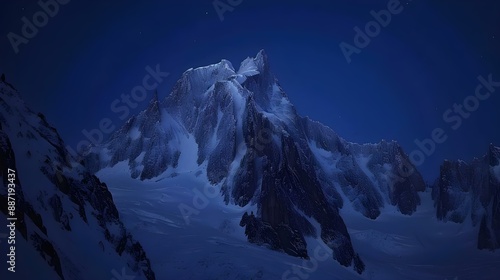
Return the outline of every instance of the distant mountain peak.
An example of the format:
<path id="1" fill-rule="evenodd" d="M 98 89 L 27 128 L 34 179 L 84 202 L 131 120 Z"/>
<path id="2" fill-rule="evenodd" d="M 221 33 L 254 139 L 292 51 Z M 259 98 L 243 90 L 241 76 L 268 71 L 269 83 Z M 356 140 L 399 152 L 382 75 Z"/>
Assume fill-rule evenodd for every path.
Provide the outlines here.
<path id="1" fill-rule="evenodd" d="M 418 192 L 425 189 L 425 184 L 418 171 L 406 178 L 393 177 L 402 162 L 408 162 L 407 156 L 397 143 L 384 141 L 378 144 L 363 145 L 346 142 L 330 129 L 318 122 L 299 116 L 270 69 L 267 54 L 262 49 L 254 58 L 248 57 L 241 62 L 237 72 L 228 60 L 186 71 L 157 110 L 154 99 L 148 108 L 132 119 L 112 136 L 108 142 L 87 157 L 86 164 L 96 171 L 105 167 L 110 167 L 127 160 L 131 177 L 143 180 L 180 173 L 187 154 L 195 154 L 195 169 L 201 169 L 210 184 L 219 185 L 225 203 L 241 206 L 255 203 L 258 210 L 255 215 L 243 215 L 240 225 L 246 228 L 245 232 L 250 242 L 265 243 L 294 256 L 307 257 L 305 236 L 315 236 L 332 245 L 335 257 L 342 265 L 349 266 L 353 264 L 358 272 L 363 271 L 363 265 L 353 248 L 345 225 L 337 210 L 345 203 L 351 203 L 355 210 L 372 219 L 378 217 L 385 204 L 395 205 L 403 214 L 412 214 L 420 202 Z M 321 232 L 315 230 L 309 219 L 314 219 L 320 224 Z M 194 142 L 193 146 L 185 147 L 182 143 Z M 349 200 L 344 202 L 340 192 Z M 159 119 L 158 111 L 163 114 Z"/>
<path id="2" fill-rule="evenodd" d="M 479 231 L 477 247 L 480 249 L 490 249 L 492 250 L 500 248 L 500 149 L 492 144 L 490 144 L 487 153 L 483 156 L 478 158 L 476 157 L 470 162 L 466 162 L 462 160 L 454 160 L 456 161 L 445 160 L 441 166 L 440 170 L 440 174 L 434 186 L 432 195 L 435 202 L 437 218 L 444 221 L 449 221 L 457 223 L 463 223 L 467 220 L 471 220 L 474 226 L 479 226 Z"/>
<path id="3" fill-rule="evenodd" d="M 264 49 L 261 49 L 257 54 L 255 58 L 256 64 L 263 69 L 270 66 L 269 65 L 268 56 Z"/>

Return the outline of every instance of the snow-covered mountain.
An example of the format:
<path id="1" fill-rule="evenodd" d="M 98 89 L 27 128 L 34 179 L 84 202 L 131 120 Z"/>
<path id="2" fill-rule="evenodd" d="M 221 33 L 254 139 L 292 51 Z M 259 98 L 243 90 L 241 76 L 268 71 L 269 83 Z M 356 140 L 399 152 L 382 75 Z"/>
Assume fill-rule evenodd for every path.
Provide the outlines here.
<path id="1" fill-rule="evenodd" d="M 0 216 L 3 221 L 15 217 L 15 242 L 1 242 L 2 262 L 1 279 L 113 279 L 132 275 L 136 279 L 155 279 L 155 275 L 150 266 L 150 262 L 141 246 L 124 227 L 107 186 L 103 183 L 70 155 L 56 130 L 48 124 L 44 116 L 28 109 L 16 89 L 4 80 L 3 75 L 0 84 L 0 176 L 2 183 L 0 190 Z M 11 246 L 15 246 L 16 259 L 14 273 L 6 269 L 6 252 L 12 252 Z M 15 210 L 13 214 L 10 208 L 15 200 Z M 15 177 L 8 174 L 15 172 Z"/>
<path id="2" fill-rule="evenodd" d="M 475 227 L 479 225 L 478 241 L 477 246 L 480 249 L 496 249 L 500 248 L 500 148 L 490 145 L 487 154 L 468 163 L 461 161 L 445 161 L 442 165 L 440 171 L 440 175 L 433 190 L 433 198 L 435 201 L 438 219 L 458 223 L 462 223 L 469 219 Z"/>
<path id="3" fill-rule="evenodd" d="M 155 279 L 238 279 L 347 279 L 351 280 L 426 279 L 498 279 L 500 264 L 500 251 L 477 250 L 479 233 L 479 248 L 498 248 L 498 203 L 499 149 L 492 146 L 487 156 L 470 164 L 446 162 L 432 198 L 420 175 L 397 143 L 383 141 L 377 144 L 358 144 L 347 142 L 326 126 L 298 115 L 271 72 L 266 54 L 262 51 L 254 58 L 246 58 L 237 72 L 228 61 L 186 71 L 179 80 L 171 94 L 161 101 L 155 96 L 145 111 L 132 118 L 103 145 L 90 148 L 85 158 L 73 158 L 64 147 L 62 140 L 41 114 L 35 114 L 25 106 L 16 90 L 2 79 L 0 83 L 0 169 L 4 188 L 0 189 L 1 217 L 8 216 L 8 167 L 16 170 L 17 235 L 16 246 L 18 253 L 16 279 Z M 7 245 L 0 229 L 0 251 L 7 251 Z M 2 269 L 0 279 L 11 279 L 6 270 Z M 464 223 L 444 223 L 436 219 L 436 205 L 439 219 Z"/>
<path id="4" fill-rule="evenodd" d="M 425 190 L 424 181 L 400 146 L 394 141 L 363 145 L 347 142 L 326 126 L 299 115 L 270 70 L 268 58 L 263 50 L 254 58 L 245 58 L 237 71 L 227 59 L 213 65 L 187 70 L 178 81 L 170 94 L 163 100 L 153 99 L 146 110 L 133 117 L 104 144 L 90 149 L 84 160 L 86 166 L 94 172 L 123 163 L 127 164 L 129 177 L 139 180 L 172 178 L 183 172 L 198 170 L 195 176 L 205 176 L 213 186 L 218 186 L 226 204 L 241 207 L 252 206 L 255 211 L 245 212 L 240 221 L 250 242 L 263 244 L 293 256 L 309 258 L 306 237 L 318 237 L 334 251 L 333 257 L 344 266 L 352 265 L 360 274 L 364 269 L 363 262 L 356 252 L 339 209 L 348 204 L 359 213 L 371 219 L 376 219 L 381 213 L 382 208 L 395 206 L 402 214 L 412 215 L 420 203 L 419 191 Z"/>

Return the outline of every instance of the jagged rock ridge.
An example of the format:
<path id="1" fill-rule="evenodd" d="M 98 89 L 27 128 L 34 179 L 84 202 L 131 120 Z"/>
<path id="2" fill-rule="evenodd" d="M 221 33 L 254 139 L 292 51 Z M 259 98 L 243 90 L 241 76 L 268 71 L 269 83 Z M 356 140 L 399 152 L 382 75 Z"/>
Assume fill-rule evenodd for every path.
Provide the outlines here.
<path id="1" fill-rule="evenodd" d="M 470 218 L 474 226 L 479 226 L 478 239 L 478 249 L 496 249 L 500 248 L 500 148 L 490 145 L 486 155 L 475 159 L 469 163 L 462 161 L 446 161 L 441 165 L 439 177 L 433 189 L 433 198 L 435 202 L 437 218 L 444 221 L 449 221 L 457 223 L 462 223 Z"/>
<path id="2" fill-rule="evenodd" d="M 137 279 L 155 279 L 155 275 L 151 268 L 150 262 L 140 244 L 134 240 L 121 221 L 107 186 L 74 159 L 64 147 L 64 143 L 55 129 L 49 125 L 42 114 L 36 114 L 26 107 L 18 92 L 2 78 L 0 82 L 0 176 L 3 186 L 0 190 L 0 211 L 6 216 L 10 214 L 7 207 L 8 168 L 16 170 L 15 190 L 16 194 L 16 230 L 25 241 L 46 261 L 60 279 L 99 279 L 112 277 L 112 269 L 119 271 L 123 268 L 136 275 Z M 37 272 L 32 270 L 34 278 Z"/>
<path id="3" fill-rule="evenodd" d="M 373 220 L 380 215 L 382 208 L 393 205 L 404 214 L 412 214 L 421 201 L 417 192 L 425 190 L 423 179 L 396 142 L 362 145 L 347 142 L 326 126 L 299 115 L 270 70 L 268 58 L 264 51 L 260 51 L 255 58 L 245 58 L 237 71 L 227 59 L 217 64 L 187 70 L 177 82 L 170 94 L 162 101 L 152 100 L 147 109 L 133 117 L 104 144 L 90 149 L 85 158 L 85 165 L 96 171 L 123 161 L 128 162 L 131 176 L 143 180 L 154 178 L 165 173 L 174 174 L 179 168 L 179 156 L 187 151 L 184 144 L 194 139 L 195 145 L 187 148 L 197 150 L 197 164 L 206 166 L 206 175 L 212 184 L 220 185 L 225 202 L 242 206 L 255 203 L 258 210 L 255 214 L 248 213 L 242 217 L 241 225 L 245 226 L 249 241 L 270 244 L 272 248 L 297 256 L 308 258 L 304 236 L 319 236 L 334 252 L 334 257 L 343 265 L 355 265 L 357 271 L 362 271 L 362 262 L 356 254 L 339 210 L 346 203 L 351 203 L 356 210 Z M 415 171 L 409 176 L 399 176 L 398 170 L 404 166 Z M 312 226 L 311 219 L 321 224 L 319 231 Z"/>

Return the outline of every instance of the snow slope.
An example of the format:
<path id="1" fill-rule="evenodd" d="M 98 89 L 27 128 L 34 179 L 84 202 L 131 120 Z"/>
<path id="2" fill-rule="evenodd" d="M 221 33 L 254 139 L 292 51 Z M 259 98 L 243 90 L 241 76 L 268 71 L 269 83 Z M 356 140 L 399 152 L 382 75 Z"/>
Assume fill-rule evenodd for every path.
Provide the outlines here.
<path id="1" fill-rule="evenodd" d="M 404 216 L 393 208 L 383 212 L 378 219 L 372 220 L 359 215 L 353 208 L 348 205 L 341 210 L 353 242 L 367 267 L 362 276 L 340 265 L 331 258 L 323 258 L 324 254 L 331 254 L 331 250 L 318 239 L 308 238 L 309 253 L 312 258 L 308 261 L 267 249 L 247 242 L 243 230 L 239 225 L 241 213 L 252 210 L 250 206 L 242 207 L 227 207 L 219 196 L 208 197 L 204 208 L 196 208 L 193 203 L 196 189 L 202 192 L 209 183 L 202 168 L 180 174 L 174 178 L 166 178 L 158 181 L 154 179 L 142 181 L 130 179 L 125 163 L 99 171 L 96 175 L 108 184 L 125 224 L 139 240 L 150 257 L 152 265 L 158 279 L 311 279 L 319 280 L 328 279 L 378 279 L 382 280 L 401 279 L 464 279 L 496 279 L 500 272 L 500 252 L 480 251 L 475 248 L 475 237 L 477 230 L 470 223 L 464 224 L 441 223 L 436 220 L 430 192 L 424 193 L 422 206 L 418 212 L 411 216 Z M 190 215 L 188 225 L 178 207 L 183 204 L 195 208 L 200 213 Z"/>

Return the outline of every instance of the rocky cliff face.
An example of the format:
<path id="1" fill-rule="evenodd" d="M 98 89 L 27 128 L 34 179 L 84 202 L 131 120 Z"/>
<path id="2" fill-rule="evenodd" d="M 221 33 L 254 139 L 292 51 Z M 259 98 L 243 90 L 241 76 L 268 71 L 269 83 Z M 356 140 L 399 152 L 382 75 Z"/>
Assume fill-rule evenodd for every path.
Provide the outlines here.
<path id="1" fill-rule="evenodd" d="M 147 109 L 131 119 L 104 144 L 90 149 L 84 161 L 94 171 L 124 161 L 128 162 L 132 178 L 149 179 L 164 174 L 173 174 L 183 168 L 178 161 L 181 154 L 196 150 L 197 165 L 206 167 L 206 175 L 210 182 L 221 187 L 221 194 L 227 203 L 242 206 L 250 204 L 258 206 L 256 213 L 245 213 L 241 221 L 251 242 L 271 244 L 271 248 L 296 256 L 307 258 L 305 236 L 318 236 L 333 249 L 337 261 L 347 266 L 353 264 L 359 272 L 363 270 L 361 260 L 357 257 L 339 210 L 347 202 L 363 215 L 375 220 L 383 207 L 394 204 L 404 215 L 413 213 L 420 202 L 418 192 L 424 190 L 425 185 L 420 175 L 409 162 L 407 156 L 396 142 L 365 145 L 350 143 L 342 139 L 328 127 L 300 116 L 271 72 L 267 55 L 262 51 L 254 58 L 247 58 L 241 64 L 239 70 L 235 70 L 229 61 L 223 60 L 218 64 L 187 70 L 178 81 L 170 94 L 162 102 L 154 98 Z M 398 175 L 401 168 L 412 169 L 411 175 L 405 176 Z M 320 224 L 320 229 L 312 227 L 312 219 Z"/>
<path id="2" fill-rule="evenodd" d="M 9 84 L 0 81 L 0 176 L 3 186 L 0 190 L 0 209 L 4 216 L 16 216 L 16 230 L 27 243 L 31 245 L 31 250 L 36 250 L 61 279 L 94 279 L 111 278 L 113 269 L 119 270 L 123 267 L 137 275 L 138 279 L 156 279 L 150 263 L 139 243 L 134 240 L 122 224 L 110 193 L 105 184 L 101 182 L 84 167 L 73 159 L 64 148 L 64 144 L 55 129 L 49 125 L 42 114 L 35 114 L 26 106 L 15 89 Z M 15 188 L 16 209 L 12 214 L 7 207 L 9 177 L 7 173 L 9 168 L 16 171 Z"/>
<path id="3" fill-rule="evenodd" d="M 437 218 L 441 220 L 461 223 L 470 218 L 474 226 L 479 226 L 478 241 L 478 249 L 495 249 L 500 248 L 500 148 L 490 145 L 487 154 L 480 158 L 475 159 L 469 163 L 462 161 L 446 161 L 441 165 L 440 175 L 433 189 L 433 196 L 437 212 Z"/>

